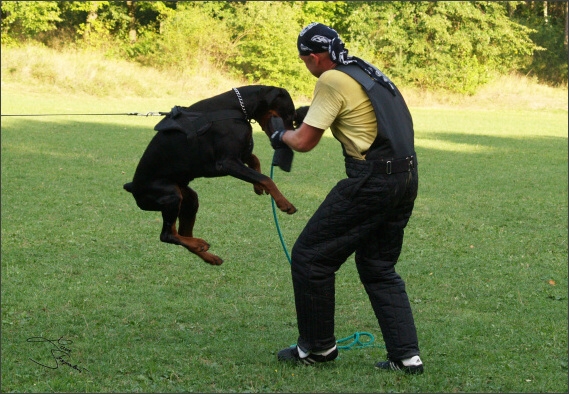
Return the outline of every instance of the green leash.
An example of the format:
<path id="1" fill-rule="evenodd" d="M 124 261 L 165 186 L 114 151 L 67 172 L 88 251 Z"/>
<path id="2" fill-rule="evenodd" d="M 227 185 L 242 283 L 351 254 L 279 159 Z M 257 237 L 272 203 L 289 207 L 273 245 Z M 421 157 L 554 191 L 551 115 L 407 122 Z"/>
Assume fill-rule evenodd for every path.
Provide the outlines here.
<path id="1" fill-rule="evenodd" d="M 336 341 L 338 349 L 345 350 L 360 349 L 370 347 L 383 347 L 382 345 L 378 345 L 374 344 L 375 340 L 374 336 L 370 333 L 366 332 L 356 332 L 351 336 L 340 339 Z M 362 341 L 359 339 L 364 337 L 368 337 L 367 341 Z M 350 341 L 352 341 L 344 345 L 340 344 Z"/>
<path id="2" fill-rule="evenodd" d="M 338 350 L 344 350 L 361 349 L 369 347 L 375 347 L 382 348 L 385 346 L 374 344 L 375 340 L 373 334 L 366 332 L 355 332 L 353 335 L 340 339 L 336 341 Z M 275 200 L 271 197 L 271 201 L 274 220 L 276 226 L 280 241 L 289 264 L 292 264 L 291 258 L 282 233 L 277 215 Z M 270 178 L 273 180 L 275 165 L 271 165 Z M 361 341 L 365 337 L 369 338 L 365 341 Z M 295 344 L 291 346 L 297 346 Z M 349 341 L 351 342 L 344 344 Z"/>
<path id="3" fill-rule="evenodd" d="M 279 223 L 276 210 L 276 205 L 274 200 L 271 195 L 271 201 L 274 220 L 277 230 L 282 247 L 289 263 L 290 264 L 292 264 L 290 255 L 289 254 Z M 274 165 L 271 165 L 270 176 L 271 180 L 273 179 L 274 171 Z"/>

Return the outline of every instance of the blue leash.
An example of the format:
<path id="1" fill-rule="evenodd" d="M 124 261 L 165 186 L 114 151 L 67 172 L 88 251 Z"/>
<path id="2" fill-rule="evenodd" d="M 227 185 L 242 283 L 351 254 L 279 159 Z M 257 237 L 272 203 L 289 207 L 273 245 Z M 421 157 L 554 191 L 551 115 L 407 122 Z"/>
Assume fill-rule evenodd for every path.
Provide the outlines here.
<path id="1" fill-rule="evenodd" d="M 340 339 L 336 341 L 338 350 L 343 350 L 360 349 L 370 347 L 377 347 L 381 348 L 385 346 L 374 344 L 375 340 L 373 334 L 366 332 L 355 332 L 353 335 Z M 275 200 L 271 197 L 271 202 L 274 221 L 276 226 L 280 241 L 289 264 L 292 264 L 291 258 L 282 233 L 277 215 Z M 273 180 L 275 165 L 271 165 L 270 178 Z M 368 339 L 362 342 L 359 338 L 367 337 Z M 352 341 L 346 344 L 342 345 L 339 345 L 348 341 Z M 295 344 L 291 346 L 297 346 Z"/>

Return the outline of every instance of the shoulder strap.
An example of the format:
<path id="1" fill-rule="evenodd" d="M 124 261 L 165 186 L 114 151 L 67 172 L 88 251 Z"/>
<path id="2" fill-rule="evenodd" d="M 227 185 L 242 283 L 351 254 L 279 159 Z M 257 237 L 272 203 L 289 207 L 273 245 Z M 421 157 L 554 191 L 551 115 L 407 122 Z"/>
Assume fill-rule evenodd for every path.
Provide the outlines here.
<path id="1" fill-rule="evenodd" d="M 368 93 L 372 89 L 376 82 L 366 73 L 362 69 L 356 65 L 339 65 L 334 68 L 337 70 L 343 72 L 347 74 L 360 83 Z"/>

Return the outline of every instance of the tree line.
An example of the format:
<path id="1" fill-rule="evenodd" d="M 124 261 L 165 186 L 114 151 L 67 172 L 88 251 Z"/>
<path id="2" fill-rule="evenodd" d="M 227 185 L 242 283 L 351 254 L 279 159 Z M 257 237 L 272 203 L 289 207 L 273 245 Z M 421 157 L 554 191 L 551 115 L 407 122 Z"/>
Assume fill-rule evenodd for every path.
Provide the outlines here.
<path id="1" fill-rule="evenodd" d="M 37 43 L 58 49 L 71 47 L 101 50 L 108 55 L 131 60 L 149 66 L 181 74 L 204 67 L 214 67 L 252 82 L 282 85 L 294 92 L 310 96 L 314 81 L 297 57 L 296 38 L 303 26 L 317 20 L 334 27 L 343 39 L 350 53 L 372 62 L 398 83 L 427 88 L 441 88 L 462 93 L 472 93 L 497 75 L 515 72 L 536 76 L 540 82 L 554 85 L 567 84 L 568 5 L 566 1 L 400 1 L 382 2 L 360 1 L 29 1 L 2 1 L 1 6 L 1 38 L 3 47 Z"/>

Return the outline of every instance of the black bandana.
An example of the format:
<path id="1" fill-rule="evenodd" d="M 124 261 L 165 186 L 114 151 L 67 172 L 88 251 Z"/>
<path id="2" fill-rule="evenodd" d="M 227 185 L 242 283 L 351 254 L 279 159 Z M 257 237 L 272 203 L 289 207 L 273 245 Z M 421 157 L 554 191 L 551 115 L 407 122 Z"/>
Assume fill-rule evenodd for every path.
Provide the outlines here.
<path id="1" fill-rule="evenodd" d="M 323 24 L 314 22 L 306 26 L 300 33 L 297 42 L 298 51 L 301 56 L 306 56 L 312 53 L 317 53 L 328 52 L 331 60 L 335 63 L 344 65 L 355 64 L 367 73 L 372 79 L 388 89 L 395 95 L 395 88 L 392 82 L 379 70 L 374 66 L 360 58 L 348 55 L 348 50 L 344 48 L 344 44 L 335 30 Z"/>

